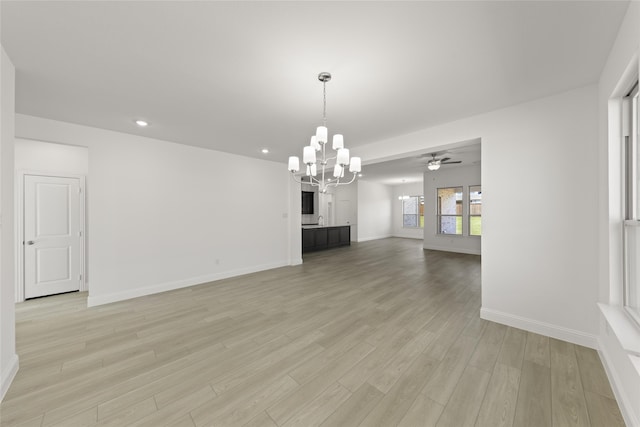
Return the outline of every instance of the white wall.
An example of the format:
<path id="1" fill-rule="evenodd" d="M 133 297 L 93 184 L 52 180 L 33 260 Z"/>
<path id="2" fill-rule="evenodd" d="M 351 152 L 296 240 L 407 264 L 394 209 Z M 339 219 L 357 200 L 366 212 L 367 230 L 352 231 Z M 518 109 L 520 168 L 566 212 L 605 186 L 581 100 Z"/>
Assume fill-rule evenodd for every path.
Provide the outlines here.
<path id="1" fill-rule="evenodd" d="M 638 60 L 640 40 L 640 3 L 631 2 L 615 43 L 601 75 L 598 87 L 598 122 L 599 126 L 598 143 L 598 243 L 598 301 L 616 311 L 621 311 L 623 270 L 622 264 L 623 176 L 620 124 L 618 115 L 620 110 L 620 97 L 624 96 L 629 88 L 628 83 L 638 78 L 639 70 Z M 600 354 L 628 426 L 640 426 L 640 358 L 631 355 L 624 350 L 618 334 L 628 328 L 636 328 L 624 315 L 617 318 L 623 322 L 610 322 L 600 314 L 598 336 Z M 634 357 L 638 366 L 632 365 Z M 625 319 L 630 324 L 624 324 Z"/>
<path id="2" fill-rule="evenodd" d="M 384 238 L 391 237 L 392 233 L 391 221 L 392 213 L 392 208 L 391 206 L 393 194 L 391 187 L 387 185 L 364 181 L 358 181 L 357 196 L 357 241 L 360 242 Z"/>
<path id="3" fill-rule="evenodd" d="M 13 200 L 14 171 L 13 162 L 15 99 L 15 68 L 4 50 L 0 45 L 0 178 L 1 182 L 0 191 L 0 325 L 0 401 L 3 398 L 18 369 L 18 359 L 15 349 L 15 327 L 14 294 L 15 279 L 14 250 L 15 238 L 14 231 Z"/>
<path id="4" fill-rule="evenodd" d="M 424 194 L 423 182 L 417 182 L 415 183 L 409 183 L 392 186 L 392 215 L 391 219 L 392 223 L 392 235 L 396 237 L 420 239 L 424 239 L 424 230 L 421 228 L 403 228 L 402 207 L 402 202 L 397 198 L 403 195 L 414 196 L 419 196 Z M 425 209 L 427 209 L 428 205 L 425 205 Z"/>
<path id="5" fill-rule="evenodd" d="M 27 171 L 57 174 L 88 175 L 88 151 L 87 147 L 67 145 L 17 138 L 15 140 L 15 171 Z"/>
<path id="6" fill-rule="evenodd" d="M 597 239 L 593 230 L 597 220 L 597 199 L 585 189 L 597 189 L 597 92 L 595 86 L 588 86 L 550 97 L 480 115 L 371 144 L 358 147 L 359 155 L 368 160 L 381 159 L 478 138 L 482 139 L 483 232 L 482 241 L 482 317 L 569 341 L 595 347 L 597 330 Z M 544 168 L 538 163 L 542 155 L 544 159 Z"/>
<path id="7" fill-rule="evenodd" d="M 95 305 L 295 263 L 300 259 L 299 233 L 292 229 L 300 226 L 300 216 L 289 215 L 295 201 L 299 209 L 300 198 L 292 202 L 293 193 L 301 191 L 291 186 L 288 172 L 281 164 L 142 137 L 17 114 L 16 119 L 16 135 L 21 138 L 61 143 L 88 147 L 89 155 L 88 241 L 89 263 L 89 305 Z"/>
<path id="8" fill-rule="evenodd" d="M 335 189 L 335 196 L 334 196 L 336 215 L 336 225 L 351 225 L 351 232 L 350 236 L 352 242 L 358 242 L 358 228 L 357 224 L 358 214 L 358 182 L 348 185 L 340 186 Z"/>
<path id="9" fill-rule="evenodd" d="M 468 236 L 468 191 L 470 186 L 481 184 L 481 166 L 462 166 L 449 169 L 445 166 L 436 171 L 426 171 L 424 177 L 425 213 L 424 248 L 438 250 L 474 254 L 481 254 L 481 236 Z M 437 188 L 463 187 L 463 207 L 464 211 L 463 220 L 463 236 L 458 236 L 437 234 Z"/>

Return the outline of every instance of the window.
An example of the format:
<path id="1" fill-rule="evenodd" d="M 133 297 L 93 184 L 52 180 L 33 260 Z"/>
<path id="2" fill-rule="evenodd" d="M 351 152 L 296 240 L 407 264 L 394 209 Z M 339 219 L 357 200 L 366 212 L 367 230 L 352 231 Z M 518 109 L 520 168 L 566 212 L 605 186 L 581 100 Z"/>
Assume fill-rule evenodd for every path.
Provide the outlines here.
<path id="1" fill-rule="evenodd" d="M 424 196 L 404 196 L 401 198 L 402 204 L 402 208 L 403 228 L 424 228 Z"/>
<path id="2" fill-rule="evenodd" d="M 441 188 L 437 189 L 437 215 L 438 227 L 437 225 L 438 234 L 462 235 L 462 207 L 463 199 L 462 195 L 463 187 L 452 187 L 450 188 Z"/>
<path id="3" fill-rule="evenodd" d="M 624 239 L 624 263 L 625 267 L 624 294 L 624 304 L 626 309 L 635 320 L 640 324 L 640 203 L 640 148 L 638 138 L 639 109 L 638 104 L 638 83 L 623 101 L 623 133 L 625 140 L 626 185 Z"/>
<path id="4" fill-rule="evenodd" d="M 481 214 L 482 208 L 482 197 L 481 186 L 469 186 L 469 235 L 474 236 L 481 236 L 482 224 L 482 218 Z"/>

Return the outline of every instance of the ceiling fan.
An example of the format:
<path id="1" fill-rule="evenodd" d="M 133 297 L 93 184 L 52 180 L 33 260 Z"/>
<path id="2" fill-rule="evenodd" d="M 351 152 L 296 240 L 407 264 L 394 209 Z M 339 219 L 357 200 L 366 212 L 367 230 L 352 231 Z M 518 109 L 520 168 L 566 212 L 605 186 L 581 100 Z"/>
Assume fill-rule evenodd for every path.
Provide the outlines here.
<path id="1" fill-rule="evenodd" d="M 428 161 L 427 166 L 428 170 L 434 171 L 439 169 L 441 165 L 450 164 L 456 164 L 463 163 L 460 161 L 449 161 L 452 159 L 449 157 L 437 158 L 437 153 L 430 153 L 422 156 L 426 157 L 430 155 L 432 158 Z"/>

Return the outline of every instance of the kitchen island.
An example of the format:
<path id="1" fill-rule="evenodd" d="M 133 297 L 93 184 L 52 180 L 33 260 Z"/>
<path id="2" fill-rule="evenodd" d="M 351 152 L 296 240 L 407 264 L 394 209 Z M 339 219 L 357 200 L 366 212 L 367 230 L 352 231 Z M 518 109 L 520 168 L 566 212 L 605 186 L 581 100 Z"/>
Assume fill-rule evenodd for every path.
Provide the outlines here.
<path id="1" fill-rule="evenodd" d="M 302 253 L 310 252 L 334 248 L 337 247 L 350 245 L 350 225 L 337 225 L 331 226 L 309 225 L 302 225 Z"/>

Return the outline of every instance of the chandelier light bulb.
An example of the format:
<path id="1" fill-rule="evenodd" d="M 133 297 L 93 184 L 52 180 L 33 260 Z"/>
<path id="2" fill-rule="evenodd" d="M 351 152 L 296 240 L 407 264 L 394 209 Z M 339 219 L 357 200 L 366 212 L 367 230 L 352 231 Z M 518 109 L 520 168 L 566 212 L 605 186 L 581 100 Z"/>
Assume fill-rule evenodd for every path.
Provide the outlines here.
<path id="1" fill-rule="evenodd" d="M 316 151 L 314 147 L 310 146 L 305 146 L 303 149 L 303 163 L 307 164 L 308 165 L 312 164 L 316 162 Z"/>
<path id="2" fill-rule="evenodd" d="M 337 158 L 336 162 L 342 166 L 345 166 L 349 164 L 349 149 L 343 148 L 339 148 L 337 154 Z"/>
<path id="3" fill-rule="evenodd" d="M 349 171 L 353 173 L 359 173 L 361 170 L 361 158 L 359 157 L 351 157 L 350 162 Z"/>
<path id="4" fill-rule="evenodd" d="M 313 148 L 317 151 L 320 151 L 321 149 L 321 145 L 318 143 L 316 135 L 312 136 L 310 142 L 310 146 L 315 147 Z"/>
<path id="5" fill-rule="evenodd" d="M 291 156 L 289 157 L 288 166 L 288 170 L 291 172 L 298 172 L 299 170 L 299 158 L 296 156 Z"/>
<path id="6" fill-rule="evenodd" d="M 323 126 L 318 126 L 316 132 L 316 138 L 319 143 L 323 144 L 327 143 L 328 131 L 327 127 Z"/>
<path id="7" fill-rule="evenodd" d="M 333 142 L 332 146 L 333 150 L 337 150 L 343 148 L 344 148 L 344 140 L 343 135 L 339 134 L 335 134 L 333 137 Z"/>

